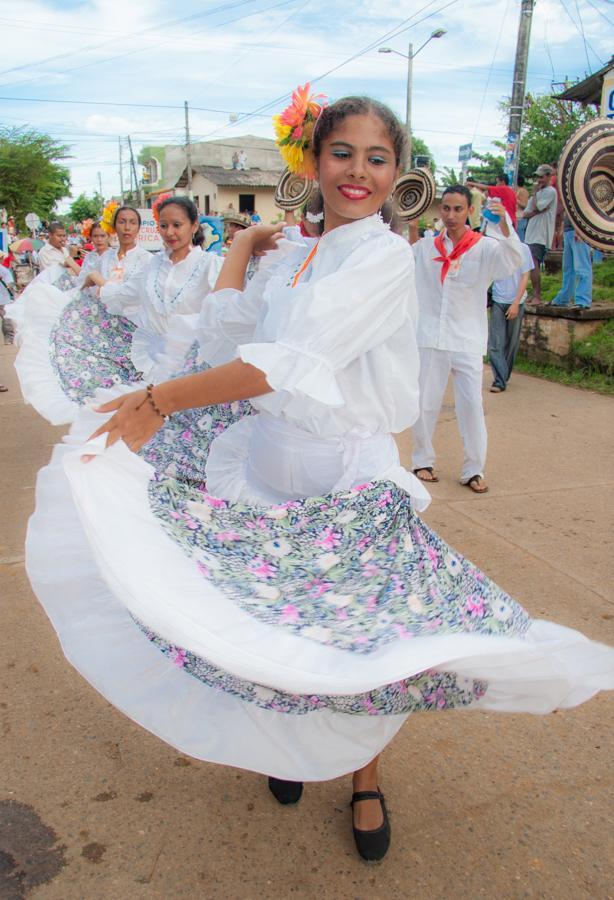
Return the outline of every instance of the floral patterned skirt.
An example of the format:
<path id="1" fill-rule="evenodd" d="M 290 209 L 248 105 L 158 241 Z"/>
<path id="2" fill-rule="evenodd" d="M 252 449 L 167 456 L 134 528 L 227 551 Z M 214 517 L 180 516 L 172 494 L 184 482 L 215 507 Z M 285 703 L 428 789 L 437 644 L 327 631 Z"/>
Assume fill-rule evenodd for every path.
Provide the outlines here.
<path id="1" fill-rule="evenodd" d="M 614 688 L 614 651 L 555 623 L 533 620 L 522 607 L 419 519 L 406 492 L 391 480 L 373 480 L 341 492 L 271 506 L 233 502 L 210 495 L 203 479 L 209 449 L 218 434 L 253 412 L 248 403 L 177 414 L 137 456 L 120 443 L 107 450 L 87 444 L 96 459 L 82 463 L 83 442 L 99 422 L 84 409 L 73 426 L 70 446 L 57 447 L 51 465 L 40 473 L 37 508 L 29 529 L 28 569 L 34 588 L 59 632 L 65 654 L 86 678 L 123 712 L 171 744 L 199 758 L 297 780 L 328 779 L 363 766 L 389 742 L 410 712 L 465 708 L 542 713 L 583 702 L 601 689 Z M 49 573 L 48 559 L 66 558 L 67 565 Z"/>
<path id="2" fill-rule="evenodd" d="M 130 359 L 130 350 L 135 326 L 125 318 L 109 314 L 103 304 L 91 296 L 92 290 L 80 291 L 72 286 L 74 282 L 65 275 L 53 283 L 37 279 L 26 290 L 20 299 L 17 322 L 17 339 L 19 349 L 15 365 L 24 399 L 53 425 L 72 423 L 83 403 L 92 398 L 97 389 L 136 382 L 140 376 Z"/>
<path id="3" fill-rule="evenodd" d="M 140 374 L 135 368 L 130 358 L 130 349 L 136 326 L 123 316 L 110 314 L 102 302 L 91 297 L 84 291 L 66 305 L 51 333 L 49 351 L 52 369 L 67 398 L 80 405 L 92 397 L 98 389 L 111 387 L 116 384 L 129 384 L 139 380 Z"/>

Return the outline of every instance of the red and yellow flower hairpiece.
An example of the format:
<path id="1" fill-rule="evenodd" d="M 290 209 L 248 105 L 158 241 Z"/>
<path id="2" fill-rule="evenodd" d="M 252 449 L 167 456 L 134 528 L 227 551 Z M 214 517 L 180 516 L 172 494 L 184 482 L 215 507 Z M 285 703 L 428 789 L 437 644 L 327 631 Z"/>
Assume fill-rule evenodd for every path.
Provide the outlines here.
<path id="1" fill-rule="evenodd" d="M 115 229 L 113 223 L 114 215 L 120 204 L 117 201 L 111 200 L 106 205 L 103 211 L 100 222 L 101 227 L 107 234 L 111 235 L 115 234 Z"/>
<path id="2" fill-rule="evenodd" d="M 152 213 L 157 226 L 159 226 L 159 207 L 162 202 L 169 198 L 173 196 L 170 192 L 159 195 L 152 207 Z"/>
<path id="3" fill-rule="evenodd" d="M 91 234 L 91 232 L 94 222 L 93 218 L 87 218 L 82 221 L 81 226 L 81 234 L 83 238 L 87 241 L 89 241 Z"/>
<path id="4" fill-rule="evenodd" d="M 310 83 L 300 86 L 293 92 L 291 104 L 280 114 L 273 117 L 276 138 L 280 153 L 290 171 L 312 181 L 317 177 L 315 161 L 312 148 L 312 138 L 315 125 L 327 101 L 323 94 L 310 94 Z"/>

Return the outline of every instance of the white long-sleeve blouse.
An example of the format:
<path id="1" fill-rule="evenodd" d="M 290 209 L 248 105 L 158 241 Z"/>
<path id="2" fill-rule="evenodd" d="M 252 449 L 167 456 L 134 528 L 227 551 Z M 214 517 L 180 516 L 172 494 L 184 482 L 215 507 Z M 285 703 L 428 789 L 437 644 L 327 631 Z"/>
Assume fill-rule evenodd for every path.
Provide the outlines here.
<path id="1" fill-rule="evenodd" d="M 416 338 L 417 312 L 413 257 L 409 246 L 375 215 L 334 229 L 321 237 L 315 257 L 294 288 L 291 280 L 306 258 L 310 247 L 302 244 L 275 264 L 260 271 L 243 291 L 226 289 L 213 293 L 201 313 L 199 335 L 204 356 L 212 365 L 238 357 L 264 371 L 273 392 L 255 399 L 252 404 L 260 410 L 285 419 L 316 435 L 332 436 L 360 430 L 373 434 L 401 432 L 417 419 L 419 365 Z"/>
<path id="2" fill-rule="evenodd" d="M 126 315 L 138 325 L 158 335 L 166 334 L 169 318 L 177 314 L 187 315 L 199 312 L 203 301 L 213 288 L 223 262 L 222 258 L 210 253 L 205 253 L 198 247 L 192 247 L 185 259 L 174 264 L 167 249 L 151 255 L 148 265 L 142 269 L 137 278 L 133 278 L 118 285 L 108 283 L 101 289 L 100 298 L 111 312 Z"/>

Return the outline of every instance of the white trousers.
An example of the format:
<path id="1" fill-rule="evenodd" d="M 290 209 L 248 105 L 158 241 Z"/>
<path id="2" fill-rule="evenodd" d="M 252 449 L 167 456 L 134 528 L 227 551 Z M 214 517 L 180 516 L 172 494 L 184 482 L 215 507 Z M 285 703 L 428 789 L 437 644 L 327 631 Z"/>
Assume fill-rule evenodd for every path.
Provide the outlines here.
<path id="1" fill-rule="evenodd" d="M 435 453 L 432 440 L 450 373 L 452 374 L 456 417 L 464 448 L 464 459 L 460 481 L 465 484 L 474 474 L 484 475 L 487 446 L 487 435 L 482 400 L 483 359 L 480 355 L 425 348 L 420 348 L 420 413 L 417 421 L 412 428 L 413 446 L 412 468 L 434 467 Z"/>

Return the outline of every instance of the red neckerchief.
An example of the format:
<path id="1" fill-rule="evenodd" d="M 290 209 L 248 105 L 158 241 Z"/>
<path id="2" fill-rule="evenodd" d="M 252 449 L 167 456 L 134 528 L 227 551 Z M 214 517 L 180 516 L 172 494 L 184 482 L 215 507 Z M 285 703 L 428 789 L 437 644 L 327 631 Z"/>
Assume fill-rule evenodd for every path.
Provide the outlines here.
<path id="1" fill-rule="evenodd" d="M 433 261 L 442 262 L 441 283 L 443 284 L 449 269 L 452 262 L 457 259 L 475 245 L 481 239 L 483 235 L 468 228 L 462 237 L 453 249 L 449 255 L 447 255 L 444 243 L 443 234 L 441 233 L 435 237 L 434 244 L 440 255 L 433 258 Z"/>

